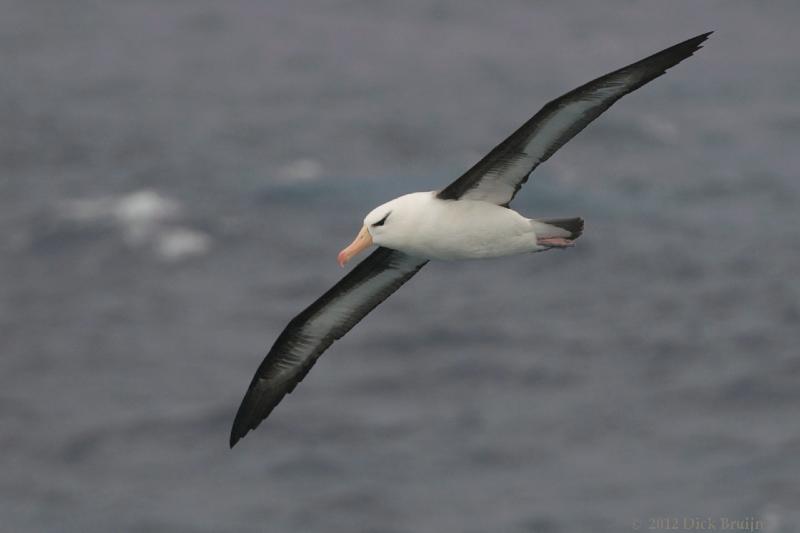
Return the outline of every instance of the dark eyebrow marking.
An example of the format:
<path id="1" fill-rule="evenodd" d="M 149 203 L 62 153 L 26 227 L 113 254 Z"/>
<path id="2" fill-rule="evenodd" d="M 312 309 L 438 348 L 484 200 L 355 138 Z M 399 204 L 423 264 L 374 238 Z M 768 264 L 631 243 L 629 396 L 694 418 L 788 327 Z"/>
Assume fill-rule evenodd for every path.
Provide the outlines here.
<path id="1" fill-rule="evenodd" d="M 381 226 L 385 223 L 391 213 L 391 211 L 390 211 L 380 220 L 372 225 L 372 227 Z"/>

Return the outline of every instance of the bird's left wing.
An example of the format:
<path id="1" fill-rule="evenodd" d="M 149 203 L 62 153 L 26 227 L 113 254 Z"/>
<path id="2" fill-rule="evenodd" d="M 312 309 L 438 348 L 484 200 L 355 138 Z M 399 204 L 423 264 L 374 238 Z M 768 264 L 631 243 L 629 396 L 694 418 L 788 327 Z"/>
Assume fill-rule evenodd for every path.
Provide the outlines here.
<path id="1" fill-rule="evenodd" d="M 256 428 L 270 413 L 286 394 L 290 392 L 302 380 L 319 357 L 333 342 L 344 335 L 367 314 L 413 276 L 428 261 L 394 250 L 381 247 L 354 268 L 333 287 L 291 321 L 278 338 L 256 372 L 237 412 L 230 436 L 231 447 L 250 430 Z"/>
<path id="2" fill-rule="evenodd" d="M 486 201 L 500 205 L 508 205 L 533 170 L 623 96 L 664 74 L 667 70 L 693 54 L 708 37 L 709 32 L 687 40 L 625 67 L 605 75 L 571 91 L 548 103 L 534 116 L 463 175 L 437 194 L 438 198 L 448 200 L 466 199 Z"/>

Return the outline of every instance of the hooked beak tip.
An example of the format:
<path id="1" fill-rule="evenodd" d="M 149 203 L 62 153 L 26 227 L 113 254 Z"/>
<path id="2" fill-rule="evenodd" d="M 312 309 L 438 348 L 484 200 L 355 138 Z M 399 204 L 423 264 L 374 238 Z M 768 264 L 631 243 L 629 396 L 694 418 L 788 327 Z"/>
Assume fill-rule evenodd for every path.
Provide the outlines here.
<path id="1" fill-rule="evenodd" d="M 338 254 L 337 261 L 342 268 L 348 261 L 373 244 L 372 237 L 365 225 L 360 231 L 353 242 Z"/>

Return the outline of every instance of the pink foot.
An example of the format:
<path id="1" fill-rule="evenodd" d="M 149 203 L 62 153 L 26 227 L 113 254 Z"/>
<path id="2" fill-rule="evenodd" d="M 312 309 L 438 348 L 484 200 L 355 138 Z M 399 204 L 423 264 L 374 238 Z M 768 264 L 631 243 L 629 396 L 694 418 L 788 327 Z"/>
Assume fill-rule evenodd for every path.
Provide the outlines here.
<path id="1" fill-rule="evenodd" d="M 541 246 L 556 247 L 562 248 L 574 246 L 574 240 L 558 237 L 550 237 L 548 238 L 537 238 L 537 244 Z"/>

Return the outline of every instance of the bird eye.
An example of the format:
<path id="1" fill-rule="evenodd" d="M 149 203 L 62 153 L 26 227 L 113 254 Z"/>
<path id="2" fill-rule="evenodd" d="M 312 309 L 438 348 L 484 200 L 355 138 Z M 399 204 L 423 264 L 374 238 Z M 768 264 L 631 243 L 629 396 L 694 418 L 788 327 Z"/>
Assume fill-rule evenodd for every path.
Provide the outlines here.
<path id="1" fill-rule="evenodd" d="M 391 213 L 392 212 L 389 212 L 380 220 L 372 225 L 372 227 L 374 227 L 383 226 Z"/>

